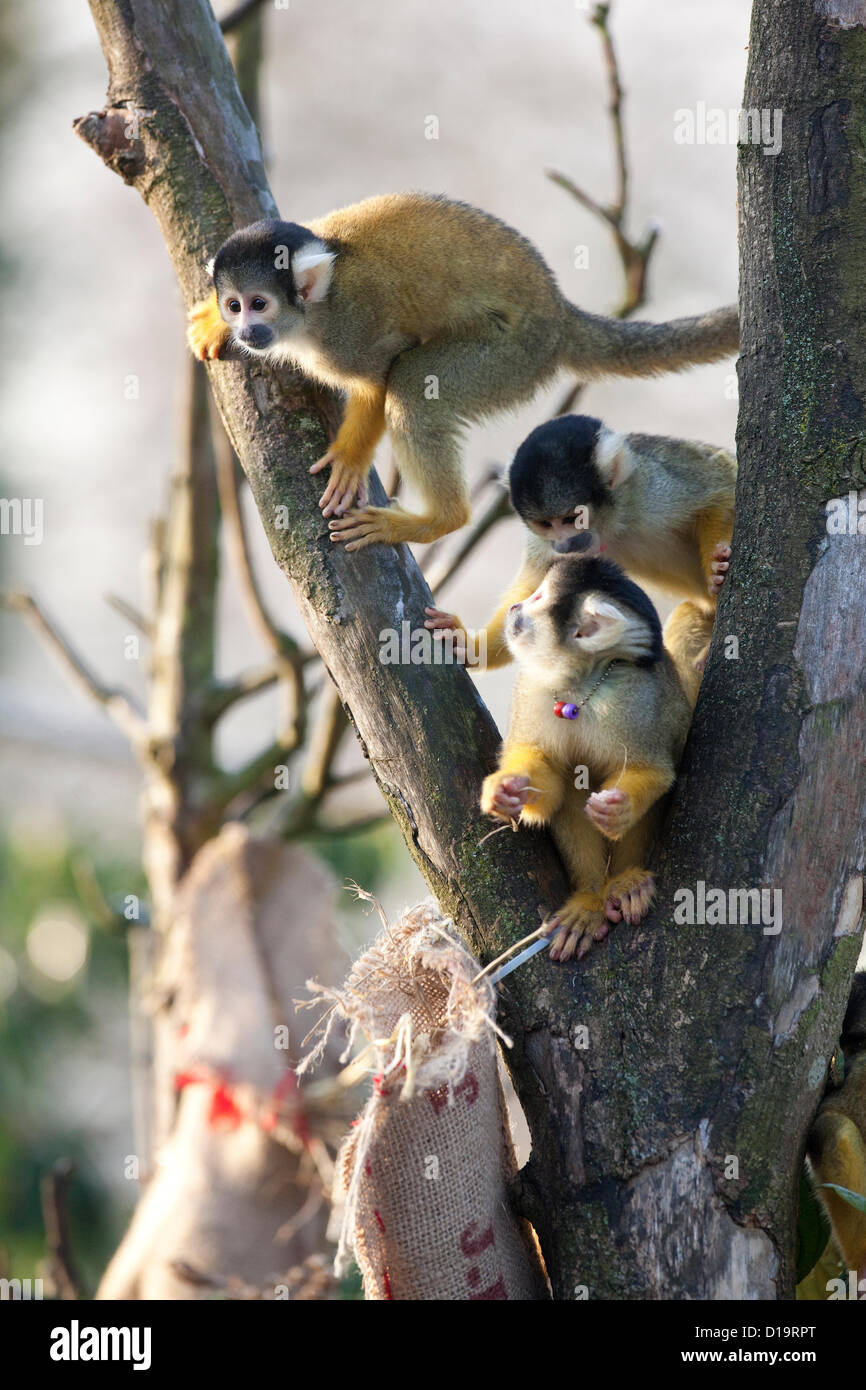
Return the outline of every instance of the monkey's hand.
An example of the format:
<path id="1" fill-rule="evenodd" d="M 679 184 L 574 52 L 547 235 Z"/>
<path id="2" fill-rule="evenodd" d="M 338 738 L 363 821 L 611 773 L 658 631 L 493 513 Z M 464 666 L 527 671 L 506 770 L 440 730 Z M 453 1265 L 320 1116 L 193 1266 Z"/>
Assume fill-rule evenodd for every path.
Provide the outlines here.
<path id="1" fill-rule="evenodd" d="M 602 891 L 605 900 L 604 905 L 605 916 L 610 923 L 617 923 L 623 920 L 630 925 L 636 925 L 647 913 L 655 893 L 655 883 L 652 874 L 640 867 L 633 867 L 617 875 L 606 883 Z"/>
<path id="2" fill-rule="evenodd" d="M 635 821 L 634 809 L 628 792 L 621 788 L 612 788 L 591 794 L 587 799 L 585 809 L 587 815 L 600 832 L 608 839 L 615 841 L 621 838 Z"/>
<path id="3" fill-rule="evenodd" d="M 327 486 L 318 503 L 325 517 L 343 517 L 355 501 L 362 508 L 367 502 L 366 481 L 369 470 L 369 463 L 357 463 L 350 461 L 333 445 L 309 470 L 311 474 L 315 474 L 330 466 L 331 471 Z M 331 540 L 343 539 L 332 531 Z M 356 548 L 348 545 L 347 549 Z"/>
<path id="4" fill-rule="evenodd" d="M 231 330 L 220 315 L 216 295 L 212 294 L 210 298 L 195 305 L 188 315 L 187 342 L 193 354 L 198 360 L 218 359 L 227 343 L 230 336 Z"/>
<path id="5" fill-rule="evenodd" d="M 499 772 L 487 776 L 482 786 L 481 809 L 486 814 L 495 816 L 506 821 L 516 821 L 533 794 L 528 775 Z"/>
<path id="6" fill-rule="evenodd" d="M 426 618 L 424 627 L 433 631 L 434 638 L 446 651 L 450 651 L 453 660 L 460 664 L 466 664 L 468 640 L 467 631 L 457 615 L 432 607 L 425 607 Z"/>
<path id="7" fill-rule="evenodd" d="M 710 575 L 708 581 L 708 592 L 714 598 L 718 596 L 729 568 L 729 563 L 732 553 L 731 546 L 724 542 L 719 542 L 714 546 L 710 559 Z"/>
<path id="8" fill-rule="evenodd" d="M 597 893 L 586 891 L 578 891 L 571 895 L 564 904 L 544 925 L 545 932 L 553 937 L 550 950 L 550 958 L 555 961 L 567 961 L 576 955 L 578 959 L 583 959 L 594 941 L 602 940 L 610 931 L 610 922 L 606 919 L 604 899 Z"/>

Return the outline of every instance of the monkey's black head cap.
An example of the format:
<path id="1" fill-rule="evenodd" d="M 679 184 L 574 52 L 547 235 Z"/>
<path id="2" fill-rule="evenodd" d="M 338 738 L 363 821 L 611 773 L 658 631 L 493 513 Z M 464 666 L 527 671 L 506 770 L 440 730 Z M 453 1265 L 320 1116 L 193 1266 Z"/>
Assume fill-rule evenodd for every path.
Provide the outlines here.
<path id="1" fill-rule="evenodd" d="M 228 278 L 235 287 L 258 280 L 267 279 L 281 287 L 292 301 L 294 300 L 294 280 L 290 266 L 285 264 L 305 245 L 315 239 L 313 233 L 299 224 L 265 219 L 235 231 L 223 244 L 213 261 L 213 281 L 217 288 L 221 277 Z"/>
<path id="2" fill-rule="evenodd" d="M 566 415 L 542 424 L 532 431 L 517 449 L 509 471 L 509 483 L 512 503 L 518 513 L 527 520 L 540 521 L 567 514 L 579 505 L 600 506 L 607 500 L 608 490 L 593 460 L 593 455 L 603 423 L 595 417 L 580 415 Z"/>
<path id="3" fill-rule="evenodd" d="M 652 666 L 661 659 L 663 651 L 661 623 L 654 605 L 647 594 L 627 576 L 615 562 L 599 556 L 584 557 L 582 553 L 582 535 L 578 534 L 556 546 L 557 555 L 548 573 L 554 600 L 554 609 L 561 609 L 564 622 L 570 612 L 578 595 L 590 592 L 599 593 L 628 608 L 644 623 L 651 637 L 651 650 L 636 661 L 636 665 L 644 667 Z"/>

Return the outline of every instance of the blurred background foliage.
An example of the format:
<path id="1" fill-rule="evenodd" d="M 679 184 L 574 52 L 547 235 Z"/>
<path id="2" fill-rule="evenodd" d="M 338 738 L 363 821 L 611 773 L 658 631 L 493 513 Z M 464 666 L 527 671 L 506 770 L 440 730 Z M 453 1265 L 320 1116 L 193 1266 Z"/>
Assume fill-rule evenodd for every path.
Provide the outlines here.
<path id="1" fill-rule="evenodd" d="M 87 1066 L 95 1039 L 113 1039 L 115 1064 L 128 1071 L 128 1048 L 123 1026 L 127 1011 L 128 961 L 121 914 L 128 896 L 138 896 L 144 920 L 147 912 L 146 883 L 136 860 L 102 857 L 92 862 L 90 846 L 72 842 L 60 831 L 51 838 L 13 830 L 0 839 L 0 1054 L 3 1058 L 0 1111 L 0 1275 L 23 1280 L 44 1274 L 45 1234 L 41 1194 L 42 1179 L 60 1159 L 71 1159 L 74 1171 L 66 1193 L 71 1242 L 83 1293 L 91 1293 L 125 1226 L 137 1195 L 136 1183 L 118 1184 L 116 1163 L 106 1169 L 106 1146 L 111 1143 L 114 1109 L 99 1106 L 103 1090 Z M 402 850 L 395 827 L 384 823 L 358 833 L 303 841 L 331 867 L 339 883 L 359 882 L 375 893 Z M 120 920 L 108 928 L 88 901 L 93 881 Z M 75 1105 L 63 1085 L 84 1065 L 87 1084 L 74 1086 Z M 357 1279 L 348 1281 L 345 1296 L 355 1297 Z M 358 947 L 347 938 L 347 951 Z"/>

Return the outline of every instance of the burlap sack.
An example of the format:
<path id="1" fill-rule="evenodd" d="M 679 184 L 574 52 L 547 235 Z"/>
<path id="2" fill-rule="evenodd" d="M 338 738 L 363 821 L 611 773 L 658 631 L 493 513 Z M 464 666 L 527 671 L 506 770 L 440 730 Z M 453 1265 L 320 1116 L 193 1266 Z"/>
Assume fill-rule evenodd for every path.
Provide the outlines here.
<path id="1" fill-rule="evenodd" d="M 330 1159 L 352 1111 L 344 1101 L 298 1094 L 289 1065 L 300 1053 L 307 1019 L 297 1019 L 293 1002 L 311 971 L 332 972 L 335 953 L 334 878 L 321 862 L 300 846 L 254 838 L 243 826 L 232 822 L 198 852 L 178 891 L 175 918 L 161 963 L 158 990 L 171 998 L 170 1054 L 165 1060 L 179 1093 L 175 1123 L 121 1243 L 104 1274 L 97 1293 L 98 1299 L 194 1300 L 214 1297 L 212 1287 L 177 1272 L 183 1266 L 211 1279 L 260 1286 L 284 1279 L 286 1269 L 324 1248 L 329 1203 L 316 1197 L 331 1180 Z M 274 1046 L 277 1016 L 289 1030 L 285 1049 Z M 332 1079 L 339 1066 L 335 1048 L 322 1071 Z"/>
<path id="2" fill-rule="evenodd" d="M 495 990 L 486 979 L 473 983 L 480 968 L 433 905 L 421 904 L 385 930 L 354 967 L 342 991 L 313 988 L 336 1003 L 330 1022 L 340 1014 L 350 1022 L 350 1050 L 360 1029 L 370 1042 L 348 1071 L 364 1067 L 374 1073 L 373 1092 L 338 1158 L 335 1199 L 345 1202 L 337 1264 L 340 1273 L 353 1253 L 362 1271 L 367 1300 L 534 1300 L 548 1297 L 533 1232 L 509 1208 L 505 1188 L 516 1168 L 497 1065 Z"/>

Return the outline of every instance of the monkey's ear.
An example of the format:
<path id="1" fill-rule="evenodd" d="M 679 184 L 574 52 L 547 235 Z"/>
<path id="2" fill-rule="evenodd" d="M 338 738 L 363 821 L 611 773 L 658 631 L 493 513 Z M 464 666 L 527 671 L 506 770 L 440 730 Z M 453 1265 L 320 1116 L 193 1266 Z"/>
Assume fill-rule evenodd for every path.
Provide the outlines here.
<path id="1" fill-rule="evenodd" d="M 335 254 L 327 250 L 322 243 L 314 243 L 295 254 L 292 261 L 292 269 L 297 297 L 304 302 L 321 302 L 326 296 L 331 282 Z"/>
<path id="2" fill-rule="evenodd" d="M 215 261 L 215 257 L 212 257 L 207 263 L 205 268 L 207 276 L 212 282 L 213 278 Z"/>
<path id="3" fill-rule="evenodd" d="M 613 603 L 597 594 L 589 594 L 583 601 L 578 616 L 578 624 L 574 632 L 584 651 L 603 651 L 616 646 L 627 626 L 627 618 Z"/>
<path id="4" fill-rule="evenodd" d="M 611 489 L 616 489 L 632 474 L 634 462 L 624 435 L 608 429 L 601 428 L 594 452 L 594 461 L 603 480 Z"/>

